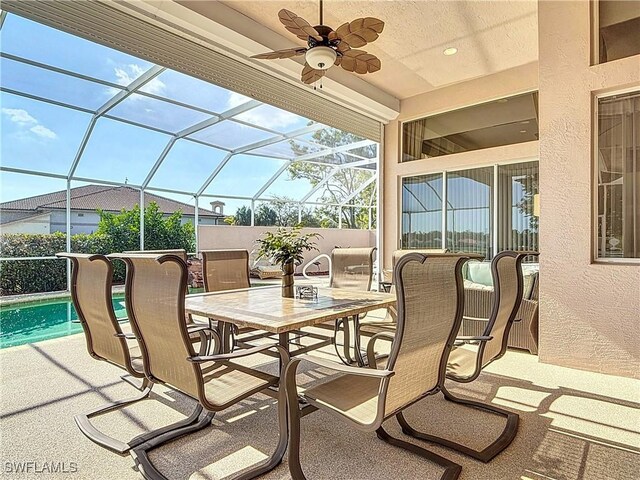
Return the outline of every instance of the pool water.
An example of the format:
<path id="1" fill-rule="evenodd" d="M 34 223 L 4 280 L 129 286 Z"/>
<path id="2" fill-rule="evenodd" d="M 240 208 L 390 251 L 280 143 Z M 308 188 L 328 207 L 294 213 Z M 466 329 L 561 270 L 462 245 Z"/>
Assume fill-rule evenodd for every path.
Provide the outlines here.
<path id="1" fill-rule="evenodd" d="M 74 323 L 78 318 L 77 313 L 70 299 L 57 299 L 50 302 L 27 303 L 4 306 L 0 307 L 0 349 L 30 343 L 61 337 L 82 332 L 81 323 Z M 114 295 L 113 306 L 117 318 L 126 317 L 126 312 L 123 295 Z"/>

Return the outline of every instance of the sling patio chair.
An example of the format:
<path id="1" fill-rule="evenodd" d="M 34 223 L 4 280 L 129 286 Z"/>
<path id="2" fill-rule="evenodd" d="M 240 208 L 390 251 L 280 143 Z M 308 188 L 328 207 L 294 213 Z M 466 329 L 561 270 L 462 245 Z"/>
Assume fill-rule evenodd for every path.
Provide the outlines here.
<path id="1" fill-rule="evenodd" d="M 408 450 L 436 463 L 445 469 L 441 479 L 453 480 L 459 477 L 461 466 L 422 447 L 390 436 L 382 425 L 388 418 L 401 415 L 402 411 L 427 396 L 437 393 L 444 385 L 448 357 L 461 322 L 464 305 L 462 267 L 467 257 L 430 257 L 412 252 L 399 260 L 394 271 L 398 312 L 397 333 L 392 337 L 391 352 L 384 370 L 347 366 L 309 356 L 293 358 L 285 370 L 284 381 L 287 393 L 290 431 L 288 461 L 292 479 L 299 480 L 306 479 L 300 461 L 300 416 L 299 396 L 308 404 L 304 409 L 322 409 L 365 431 L 375 431 L 379 438 L 392 445 Z M 299 391 L 296 384 L 296 369 L 302 360 L 339 373 L 324 383 Z M 369 342 L 370 350 L 377 339 L 389 337 L 389 333 L 378 333 Z"/>
<path id="2" fill-rule="evenodd" d="M 283 366 L 290 360 L 287 352 L 277 344 L 264 345 L 238 352 L 214 355 L 199 355 L 194 351 L 185 319 L 185 292 L 187 288 L 187 264 L 176 255 L 122 255 L 115 255 L 127 263 L 126 294 L 126 304 L 133 330 L 139 339 L 144 362 L 145 376 L 154 382 L 163 384 L 196 400 L 198 404 L 191 416 L 198 418 L 196 422 L 180 429 L 165 433 L 133 448 L 131 454 L 144 478 L 156 480 L 165 478 L 152 463 L 148 455 L 149 451 L 176 438 L 202 429 L 210 425 L 215 414 L 259 392 L 278 397 L 279 439 L 274 453 L 265 461 L 238 477 L 244 479 L 253 478 L 272 469 L 280 463 L 285 452 L 287 443 L 286 399 L 284 389 L 277 393 L 271 390 L 279 383 L 279 378 L 236 363 L 233 360 L 275 349 L 279 352 Z"/>
<path id="3" fill-rule="evenodd" d="M 176 255 L 183 259 L 186 263 L 188 259 L 188 252 L 184 249 L 161 249 L 159 250 L 132 250 L 122 252 L 128 254 L 153 254 L 157 255 L 166 254 L 171 254 Z"/>
<path id="4" fill-rule="evenodd" d="M 182 421 L 152 432 L 138 436 L 126 442 L 111 437 L 101 432 L 91 423 L 90 418 L 121 408 L 149 397 L 153 384 L 144 374 L 144 361 L 135 335 L 127 331 L 127 325 L 119 322 L 115 315 L 112 301 L 112 288 L 113 266 L 107 256 L 86 254 L 58 253 L 57 257 L 70 259 L 72 266 L 71 289 L 72 300 L 84 333 L 88 352 L 92 358 L 110 363 L 126 371 L 128 375 L 121 378 L 142 392 L 138 396 L 108 404 L 95 409 L 88 413 L 75 415 L 74 419 L 82 433 L 97 444 L 121 454 L 153 437 L 171 429 L 184 426 L 189 421 Z M 206 344 L 203 329 L 199 328 L 190 333 L 198 336 L 204 351 Z M 141 379 L 141 386 L 135 385 L 130 377 Z"/>
<path id="5" fill-rule="evenodd" d="M 222 249 L 218 250 L 209 250 L 201 251 L 204 287 L 206 292 L 215 292 L 239 289 L 250 288 L 249 251 L 241 249 Z M 255 329 L 248 327 L 239 328 L 233 325 L 230 332 L 219 332 L 223 339 L 227 334 L 231 337 L 230 340 L 231 347 L 234 348 L 238 345 L 238 341 L 235 336 L 237 335 L 255 331 Z M 256 338 L 262 338 L 268 334 L 264 333 L 256 336 Z M 213 320 L 209 322 L 213 327 Z"/>
<path id="6" fill-rule="evenodd" d="M 357 291 L 370 291 L 371 287 L 376 247 L 349 247 L 347 248 L 334 248 L 331 253 L 330 262 L 331 268 L 329 286 L 333 288 L 347 289 Z M 357 323 L 365 314 L 353 319 L 354 327 L 352 334 L 349 318 L 340 319 L 333 323 L 334 333 L 334 343 L 337 354 L 343 363 L 350 364 L 356 362 L 361 363 L 359 352 L 360 346 L 356 335 Z M 343 334 L 343 357 L 340 351 L 337 336 L 342 326 Z M 351 340 L 353 336 L 354 342 L 355 361 L 351 354 Z"/>
<path id="7" fill-rule="evenodd" d="M 458 336 L 447 363 L 447 378 L 456 382 L 467 383 L 474 381 L 488 364 L 502 357 L 506 352 L 509 333 L 521 303 L 523 286 L 522 267 L 522 260 L 533 253 L 523 252 L 504 251 L 494 257 L 491 264 L 495 293 L 492 312 L 482 336 Z M 446 399 L 453 402 L 506 417 L 506 425 L 496 440 L 482 450 L 476 450 L 452 441 L 417 431 L 410 426 L 401 413 L 398 417 L 404 433 L 420 439 L 430 441 L 458 451 L 487 463 L 511 444 L 517 433 L 519 416 L 515 413 L 484 403 L 454 396 L 443 385 L 441 389 Z"/>

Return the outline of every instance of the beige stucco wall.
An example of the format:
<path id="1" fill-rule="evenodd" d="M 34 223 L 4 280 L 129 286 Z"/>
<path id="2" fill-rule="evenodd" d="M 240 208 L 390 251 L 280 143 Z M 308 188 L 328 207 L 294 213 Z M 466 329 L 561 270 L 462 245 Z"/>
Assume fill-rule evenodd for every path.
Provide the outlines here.
<path id="1" fill-rule="evenodd" d="M 592 94 L 636 85 L 640 87 L 640 55 L 590 67 L 590 19 L 589 2 L 561 2 L 539 1 L 540 181 L 541 209 L 540 223 L 541 265 L 540 304 L 540 359 L 545 362 L 618 375 L 640 377 L 640 266 L 601 264 L 592 264 Z"/>
<path id="2" fill-rule="evenodd" d="M 256 246 L 256 240 L 266 231 L 275 231 L 277 227 L 261 227 L 217 225 L 215 226 L 200 226 L 198 230 L 198 250 L 219 249 L 245 249 L 251 252 Z M 316 240 L 318 251 L 309 252 L 304 255 L 305 264 L 320 253 L 330 254 L 334 246 L 347 247 L 376 247 L 375 231 L 368 230 L 342 229 L 302 228 L 302 233 L 319 233 L 322 237 Z M 322 260 L 320 268 L 325 271 L 329 268 L 326 262 Z M 310 271 L 314 271 L 313 267 Z"/>
<path id="3" fill-rule="evenodd" d="M 532 63 L 492 75 L 454 85 L 409 98 L 401 102 L 401 112 L 398 118 L 385 127 L 383 182 L 383 232 L 382 245 L 385 268 L 391 268 L 391 253 L 398 248 L 400 236 L 399 225 L 401 202 L 399 185 L 402 177 L 440 171 L 491 165 L 518 160 L 532 160 L 538 158 L 538 142 L 530 142 L 461 153 L 403 163 L 399 163 L 400 154 L 401 122 L 526 92 L 537 90 L 538 74 L 538 63 Z"/>

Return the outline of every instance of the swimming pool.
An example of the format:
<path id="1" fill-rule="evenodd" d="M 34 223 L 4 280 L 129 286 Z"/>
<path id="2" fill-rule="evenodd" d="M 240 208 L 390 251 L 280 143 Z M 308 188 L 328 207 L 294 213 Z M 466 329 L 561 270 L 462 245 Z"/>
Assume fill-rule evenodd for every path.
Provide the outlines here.
<path id="1" fill-rule="evenodd" d="M 70 299 L 61 298 L 55 300 L 8 305 L 0 307 L 0 349 L 30 343 L 71 335 L 82 331 L 81 324 L 73 322 L 79 319 Z M 124 304 L 124 295 L 114 295 L 113 302 L 116 317 L 126 317 L 126 312 Z"/>
<path id="2" fill-rule="evenodd" d="M 62 337 L 82 332 L 82 326 L 77 322 L 78 316 L 70 298 L 59 298 L 25 303 L 12 304 L 0 306 L 0 349 Z M 113 294 L 113 306 L 117 318 L 127 317 L 124 301 L 124 294 Z M 203 288 L 190 288 L 189 293 L 201 293 Z M 252 283 L 252 286 L 265 286 L 269 283 Z"/>

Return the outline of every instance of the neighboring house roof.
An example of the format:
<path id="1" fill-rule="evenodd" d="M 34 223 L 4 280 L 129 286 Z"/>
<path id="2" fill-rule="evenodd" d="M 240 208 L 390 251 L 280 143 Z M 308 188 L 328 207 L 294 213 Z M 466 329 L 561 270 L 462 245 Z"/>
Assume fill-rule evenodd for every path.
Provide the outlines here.
<path id="1" fill-rule="evenodd" d="M 70 192 L 71 196 L 71 210 L 79 210 L 94 211 L 98 209 L 117 213 L 123 209 L 129 210 L 140 203 L 140 191 L 127 186 L 111 186 L 87 185 L 87 186 L 72 188 Z M 41 195 L 0 203 L 0 210 L 40 211 L 44 209 L 49 210 L 66 209 L 66 190 Z M 188 204 L 164 197 L 145 191 L 144 197 L 146 207 L 152 202 L 157 203 L 162 214 L 172 214 L 179 209 L 186 215 L 193 215 L 193 206 Z M 220 218 L 225 216 L 199 207 L 199 216 Z"/>
<path id="2" fill-rule="evenodd" d="M 25 212 L 17 211 L 11 211 L 12 215 L 8 217 L 0 214 L 0 225 L 7 225 L 13 223 L 22 222 L 29 219 L 33 219 L 44 216 L 50 214 L 50 212 L 38 211 L 23 211 Z"/>

